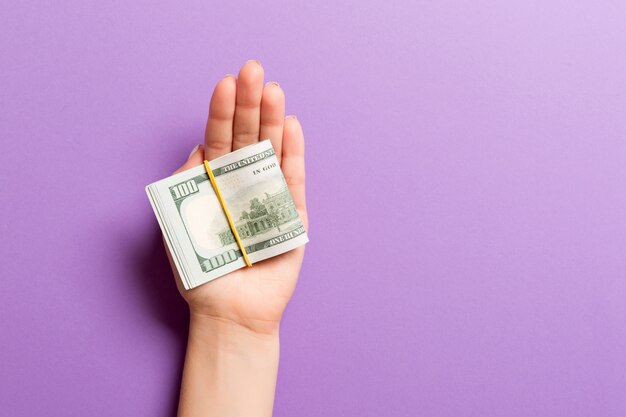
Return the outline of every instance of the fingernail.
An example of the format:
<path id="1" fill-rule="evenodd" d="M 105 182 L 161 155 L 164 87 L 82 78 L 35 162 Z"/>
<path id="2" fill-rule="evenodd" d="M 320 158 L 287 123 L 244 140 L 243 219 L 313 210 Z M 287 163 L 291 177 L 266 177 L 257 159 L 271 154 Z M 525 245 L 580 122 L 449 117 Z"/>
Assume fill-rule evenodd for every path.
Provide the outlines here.
<path id="1" fill-rule="evenodd" d="M 200 144 L 197 144 L 192 150 L 189 155 L 188 158 L 189 160 L 193 154 L 194 155 L 197 152 L 200 147 Z"/>
<path id="2" fill-rule="evenodd" d="M 268 86 L 269 85 L 274 85 L 278 87 L 280 87 L 280 84 L 278 82 L 274 81 L 269 81 L 271 82 L 268 82 L 264 85 Z"/>
<path id="3" fill-rule="evenodd" d="M 262 67 L 263 66 L 261 62 L 258 60 L 250 59 L 252 60 L 249 60 L 245 63 L 248 64 L 246 63 L 254 62 L 258 64 L 258 65 Z"/>
<path id="4" fill-rule="evenodd" d="M 296 119 L 297 121 L 297 117 L 294 115 L 289 115 L 285 117 L 287 118 L 285 119 Z"/>
<path id="5" fill-rule="evenodd" d="M 227 74 L 222 78 L 236 78 L 236 76 L 232 74 L 229 73 Z"/>

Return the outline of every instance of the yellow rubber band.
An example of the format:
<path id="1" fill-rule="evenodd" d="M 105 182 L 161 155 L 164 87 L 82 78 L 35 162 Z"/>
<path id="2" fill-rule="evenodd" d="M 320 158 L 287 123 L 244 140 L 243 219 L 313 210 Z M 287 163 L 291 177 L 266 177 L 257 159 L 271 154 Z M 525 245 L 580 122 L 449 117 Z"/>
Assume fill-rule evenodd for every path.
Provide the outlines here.
<path id="1" fill-rule="evenodd" d="M 207 160 L 204 160 L 204 165 L 212 185 L 225 214 L 237 244 L 241 251 L 245 262 L 248 267 L 252 266 L 242 241 L 230 214 L 227 208 L 226 204 L 218 187 L 214 176 Z"/>

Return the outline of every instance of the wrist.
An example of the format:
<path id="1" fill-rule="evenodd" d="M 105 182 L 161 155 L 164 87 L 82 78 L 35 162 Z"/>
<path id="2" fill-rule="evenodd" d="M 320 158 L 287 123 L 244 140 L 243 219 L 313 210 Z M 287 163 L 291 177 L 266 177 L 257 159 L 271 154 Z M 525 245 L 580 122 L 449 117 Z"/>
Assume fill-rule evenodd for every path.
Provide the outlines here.
<path id="1" fill-rule="evenodd" d="M 246 309 L 245 306 L 235 304 L 225 308 L 219 305 L 207 306 L 206 303 L 196 303 L 188 299 L 191 322 L 192 325 L 208 327 L 212 330 L 217 330 L 226 332 L 230 334 L 234 332 L 243 334 L 250 333 L 254 335 L 263 336 L 278 336 L 282 313 L 282 309 L 270 308 L 261 310 L 256 308 L 254 312 L 242 311 Z"/>
<path id="2" fill-rule="evenodd" d="M 197 314 L 192 311 L 190 315 L 190 322 L 189 341 L 205 347 L 231 353 L 242 353 L 258 351 L 269 351 L 278 350 L 279 342 L 279 323 L 270 323 L 262 327 L 264 331 L 259 331 L 258 326 L 251 328 L 234 321 L 228 319 L 200 314 Z"/>
<path id="3" fill-rule="evenodd" d="M 198 415 L 227 417 L 236 416 L 271 416 L 279 359 L 279 341 L 278 332 L 270 334 L 260 334 L 231 321 L 192 313 L 190 319 L 189 337 L 182 383 L 179 416 Z"/>

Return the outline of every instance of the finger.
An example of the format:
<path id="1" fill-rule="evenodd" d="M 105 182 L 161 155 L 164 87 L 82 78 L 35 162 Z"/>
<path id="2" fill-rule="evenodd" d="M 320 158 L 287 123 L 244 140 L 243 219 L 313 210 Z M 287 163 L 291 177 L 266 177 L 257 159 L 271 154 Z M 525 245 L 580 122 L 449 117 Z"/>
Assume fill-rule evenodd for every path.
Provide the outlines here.
<path id="1" fill-rule="evenodd" d="M 304 138 L 301 126 L 295 116 L 289 116 L 284 120 L 284 125 L 282 149 L 282 162 L 281 167 L 294 202 L 304 224 L 305 228 L 308 228 L 308 221 L 306 208 L 305 189 L 305 173 L 304 150 Z"/>
<path id="2" fill-rule="evenodd" d="M 176 174 L 186 170 L 203 164 L 204 158 L 204 145 L 196 145 L 191 152 L 189 156 L 187 161 L 177 170 L 172 174 Z"/>
<path id="3" fill-rule="evenodd" d="M 239 73 L 237 85 L 235 113 L 234 117 L 233 132 L 233 143 L 232 150 L 236 150 L 253 143 L 258 142 L 259 137 L 261 98 L 262 98 L 264 71 L 262 67 L 258 61 L 251 61 L 244 64 Z"/>
<path id="4" fill-rule="evenodd" d="M 260 120 L 260 132 L 259 137 L 261 140 L 269 138 L 276 153 L 277 157 L 280 163 L 282 148 L 282 141 L 285 113 L 285 95 L 277 82 L 269 82 L 264 88 L 262 94 Z"/>
<path id="5" fill-rule="evenodd" d="M 233 124 L 235 109 L 237 81 L 234 76 L 229 74 L 219 81 L 215 88 L 211 99 L 208 118 L 205 133 L 205 151 L 207 160 L 211 160 L 230 152 L 232 148 L 232 142 Z"/>

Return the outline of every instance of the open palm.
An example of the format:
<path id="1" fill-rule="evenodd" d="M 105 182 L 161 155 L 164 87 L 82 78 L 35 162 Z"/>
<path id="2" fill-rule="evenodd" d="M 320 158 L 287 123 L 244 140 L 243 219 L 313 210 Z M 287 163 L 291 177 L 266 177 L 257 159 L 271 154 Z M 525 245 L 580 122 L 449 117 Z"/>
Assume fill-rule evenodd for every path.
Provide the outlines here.
<path id="1" fill-rule="evenodd" d="M 211 98 L 204 145 L 194 150 L 187 161 L 176 173 L 202 164 L 204 159 L 211 160 L 260 140 L 269 138 L 274 148 L 296 207 L 307 230 L 308 226 L 305 198 L 304 140 L 301 126 L 294 116 L 285 117 L 285 96 L 278 83 L 272 82 L 263 85 L 264 70 L 258 61 L 248 61 L 240 70 L 238 77 L 227 75 L 218 82 Z M 192 290 L 185 290 L 177 276 L 177 283 L 179 290 L 190 306 L 192 314 L 235 323 L 259 333 L 268 333 L 276 330 L 283 312 L 295 288 L 304 253 L 304 246 L 281 255 L 256 263 L 252 267 L 240 269 Z"/>

